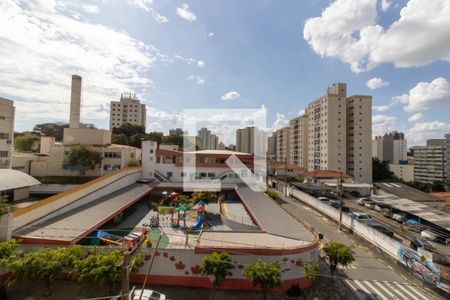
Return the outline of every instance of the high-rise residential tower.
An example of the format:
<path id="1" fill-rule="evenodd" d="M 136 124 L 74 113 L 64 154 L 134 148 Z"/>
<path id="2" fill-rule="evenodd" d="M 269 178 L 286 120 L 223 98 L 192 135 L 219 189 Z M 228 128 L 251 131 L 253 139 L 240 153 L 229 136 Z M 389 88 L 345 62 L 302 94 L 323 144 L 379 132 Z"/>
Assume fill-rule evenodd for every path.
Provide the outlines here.
<path id="1" fill-rule="evenodd" d="M 288 161 L 293 164 L 306 168 L 308 164 L 308 118 L 305 114 L 290 120 L 289 127 L 290 127 L 289 132 L 290 136 L 289 141 L 290 150 L 289 148 L 289 157 Z"/>
<path id="2" fill-rule="evenodd" d="M 276 132 L 276 160 L 279 161 L 289 161 L 290 159 L 290 127 L 283 127 L 285 128 L 278 129 Z"/>
<path id="3" fill-rule="evenodd" d="M 198 132 L 198 137 L 201 141 L 202 144 L 201 147 L 204 151 L 205 150 L 211 149 L 211 131 L 206 128 L 201 128 Z"/>
<path id="4" fill-rule="evenodd" d="M 416 146 L 412 147 L 414 155 L 414 180 L 417 181 L 427 183 L 432 183 L 436 181 L 447 181 L 447 172 L 446 168 L 447 164 L 447 139 L 431 139 L 427 141 L 426 146 Z"/>
<path id="5" fill-rule="evenodd" d="M 120 101 L 111 101 L 110 106 L 110 129 L 121 127 L 125 123 L 129 123 L 133 125 L 143 126 L 145 129 L 146 123 L 146 105 L 141 103 L 137 96 L 131 93 L 125 93 L 121 95 Z"/>
<path id="6" fill-rule="evenodd" d="M 0 169 L 4 169 L 11 168 L 12 153 L 13 147 L 14 128 L 15 112 L 14 101 L 10 100 L 0 97 Z"/>

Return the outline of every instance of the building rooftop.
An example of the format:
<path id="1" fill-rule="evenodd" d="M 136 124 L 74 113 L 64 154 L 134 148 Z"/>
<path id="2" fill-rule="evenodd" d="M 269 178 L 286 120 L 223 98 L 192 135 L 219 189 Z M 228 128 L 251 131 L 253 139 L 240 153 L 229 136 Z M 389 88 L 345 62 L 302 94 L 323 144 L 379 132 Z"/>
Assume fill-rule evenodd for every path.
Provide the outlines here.
<path id="1" fill-rule="evenodd" d="M 0 169 L 0 191 L 4 191 L 6 190 L 22 188 L 41 184 L 40 182 L 31 176 L 25 173 L 12 169 Z"/>
<path id="2" fill-rule="evenodd" d="M 351 178 L 351 176 L 347 174 L 335 171 L 329 170 L 314 170 L 316 171 L 312 171 L 305 173 L 305 177 L 314 178 L 340 178 L 341 175 L 342 177 L 343 178 Z"/>

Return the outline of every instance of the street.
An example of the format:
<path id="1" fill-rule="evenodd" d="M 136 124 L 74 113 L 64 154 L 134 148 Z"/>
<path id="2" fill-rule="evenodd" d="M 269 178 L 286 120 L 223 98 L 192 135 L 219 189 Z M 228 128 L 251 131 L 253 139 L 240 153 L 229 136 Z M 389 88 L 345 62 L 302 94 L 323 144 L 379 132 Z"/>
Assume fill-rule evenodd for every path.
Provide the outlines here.
<path id="1" fill-rule="evenodd" d="M 324 242 L 332 240 L 337 241 L 350 246 L 354 249 L 355 255 L 355 261 L 350 268 L 341 269 L 343 279 L 346 283 L 355 293 L 361 299 L 366 299 L 367 295 L 371 295 L 377 299 L 441 299 L 440 297 L 427 291 L 407 279 L 404 275 L 400 274 L 376 255 L 366 246 L 359 242 L 350 234 L 344 232 L 338 231 L 337 224 L 327 218 L 316 211 L 312 208 L 295 199 L 283 196 L 277 189 L 272 191 L 276 191 L 281 199 L 279 203 L 283 208 L 300 221 L 308 224 L 313 227 L 320 233 L 324 235 Z"/>

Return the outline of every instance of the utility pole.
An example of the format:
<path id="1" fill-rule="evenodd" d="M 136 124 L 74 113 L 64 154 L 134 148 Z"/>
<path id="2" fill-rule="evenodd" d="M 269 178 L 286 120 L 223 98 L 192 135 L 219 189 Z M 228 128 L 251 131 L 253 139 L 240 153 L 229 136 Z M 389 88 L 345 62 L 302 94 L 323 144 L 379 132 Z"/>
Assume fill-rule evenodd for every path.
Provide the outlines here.
<path id="1" fill-rule="evenodd" d="M 145 277 L 141 291 L 139 298 L 139 300 L 143 299 L 142 298 L 146 283 L 150 272 L 156 255 L 155 255 L 157 250 L 159 246 L 159 244 L 162 238 L 162 234 L 160 233 L 157 243 L 155 247 L 155 249 L 151 258 L 150 264 Z"/>
<path id="2" fill-rule="evenodd" d="M 122 274 L 121 283 L 122 287 L 121 298 L 122 300 L 126 300 L 129 299 L 129 283 L 130 263 L 130 253 L 131 252 L 127 251 L 124 254 L 124 256 L 122 264 Z"/>
<path id="3" fill-rule="evenodd" d="M 343 206 L 342 197 L 342 180 L 343 174 L 344 173 L 340 172 L 339 181 L 337 185 L 338 189 L 339 205 L 339 230 L 342 230 L 342 204 Z"/>
<path id="4" fill-rule="evenodd" d="M 284 175 L 284 182 L 285 194 L 286 198 L 288 196 L 287 183 L 287 156 L 285 156 L 285 165 L 284 172 L 285 170 Z"/>

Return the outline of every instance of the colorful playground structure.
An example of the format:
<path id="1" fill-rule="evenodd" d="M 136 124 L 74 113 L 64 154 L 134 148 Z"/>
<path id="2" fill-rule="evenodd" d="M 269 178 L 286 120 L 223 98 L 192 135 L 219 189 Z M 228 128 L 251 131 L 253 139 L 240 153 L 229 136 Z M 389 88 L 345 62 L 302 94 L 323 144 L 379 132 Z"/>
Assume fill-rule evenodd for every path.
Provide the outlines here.
<path id="1" fill-rule="evenodd" d="M 130 251 L 134 251 L 138 247 L 140 246 L 145 239 L 147 235 L 148 231 L 144 229 L 140 229 L 132 232 L 125 236 L 120 236 L 109 233 L 105 231 L 99 230 L 94 235 L 102 242 L 108 245 L 113 245 L 123 247 Z"/>
<path id="2" fill-rule="evenodd" d="M 197 230 L 203 227 L 205 211 L 206 211 L 205 206 L 205 202 L 202 200 L 201 200 L 196 204 L 198 205 L 197 212 L 197 223 L 192 226 L 191 229 L 193 230 Z"/>

